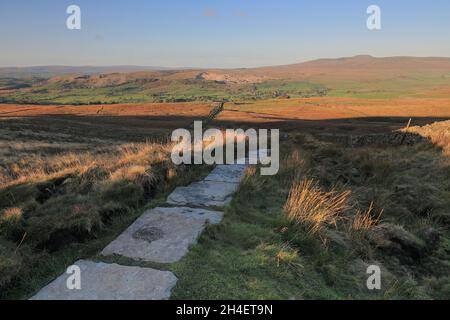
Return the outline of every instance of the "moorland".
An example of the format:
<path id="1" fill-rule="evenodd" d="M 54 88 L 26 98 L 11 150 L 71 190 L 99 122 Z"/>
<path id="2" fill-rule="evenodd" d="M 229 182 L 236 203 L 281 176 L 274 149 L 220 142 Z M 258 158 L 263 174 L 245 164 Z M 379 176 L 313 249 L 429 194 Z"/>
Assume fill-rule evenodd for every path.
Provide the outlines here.
<path id="1" fill-rule="evenodd" d="M 324 59 L 293 65 L 248 69 L 214 69 L 154 70 L 104 69 L 91 72 L 69 68 L 22 70 L 0 69 L 0 298 L 26 298 L 61 273 L 76 260 L 82 258 L 146 266 L 173 271 L 179 279 L 172 298 L 195 299 L 420 299 L 446 299 L 450 293 L 450 230 L 450 58 L 432 58 L 355 56 L 350 58 Z M 281 132 L 281 161 L 279 175 L 260 176 L 255 168 L 249 168 L 236 196 L 226 209 L 223 224 L 209 227 L 186 257 L 173 265 L 153 264 L 98 256 L 99 251 L 120 233 L 146 209 L 163 204 L 168 193 L 176 187 L 199 179 L 211 169 L 206 166 L 174 166 L 170 160 L 171 143 L 167 138 L 175 128 L 189 128 L 193 120 L 207 120 L 210 127 L 227 128 L 278 128 Z M 369 291 L 366 286 L 367 265 L 380 265 L 383 276 L 382 290 Z M 224 103 L 224 109 L 210 120 L 209 115 L 218 103 Z"/>

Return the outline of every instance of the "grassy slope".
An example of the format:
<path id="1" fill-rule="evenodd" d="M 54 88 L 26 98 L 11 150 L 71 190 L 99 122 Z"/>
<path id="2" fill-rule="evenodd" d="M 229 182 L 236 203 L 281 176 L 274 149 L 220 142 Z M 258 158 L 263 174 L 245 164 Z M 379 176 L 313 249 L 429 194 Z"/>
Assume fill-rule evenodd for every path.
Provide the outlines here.
<path id="1" fill-rule="evenodd" d="M 447 87 L 450 81 L 450 74 L 443 75 L 436 74 L 419 73 L 406 77 L 361 82 L 349 81 L 326 81 L 325 84 L 331 89 L 328 95 L 334 97 L 348 97 L 368 99 L 392 99 L 404 97 L 421 97 L 438 98 L 442 96 L 428 92 L 434 88 L 443 88 Z"/>
<path id="2" fill-rule="evenodd" d="M 197 101 L 243 100 L 264 99 L 286 95 L 297 97 L 322 96 L 326 91 L 323 85 L 300 81 L 272 81 L 254 85 L 246 84 L 237 85 L 233 84 L 222 84 L 211 81 L 193 80 L 180 80 L 164 81 L 158 86 L 150 88 L 144 88 L 138 84 L 131 83 L 97 88 L 63 88 L 57 84 L 35 84 L 32 89 L 17 90 L 0 95 L 0 102 L 5 103 L 40 104 L 98 104 L 158 102 Z"/>
<path id="3" fill-rule="evenodd" d="M 170 268 L 180 279 L 174 292 L 174 299 L 357 299 L 383 299 L 446 298 L 450 292 L 450 279 L 447 273 L 450 254 L 450 235 L 445 227 L 449 217 L 446 211 L 449 207 L 448 160 L 441 158 L 441 151 L 432 146 L 421 145 L 410 147 L 381 149 L 363 148 L 352 154 L 331 145 L 323 145 L 318 149 L 304 142 L 288 149 L 299 149 L 302 160 L 297 157 L 284 161 L 280 174 L 274 177 L 250 176 L 242 185 L 239 192 L 226 212 L 222 225 L 209 227 L 198 243 L 181 262 Z M 441 236 L 438 244 L 433 249 L 425 249 L 422 258 L 412 258 L 406 250 L 394 253 L 378 247 L 370 238 L 379 232 L 372 229 L 366 232 L 350 231 L 347 220 L 340 221 L 337 229 L 329 225 L 326 235 L 309 235 L 302 226 L 296 227 L 288 223 L 282 210 L 292 179 L 295 175 L 315 177 L 325 189 L 338 182 L 339 176 L 348 177 L 348 181 L 339 187 L 350 189 L 353 193 L 352 200 L 355 205 L 365 210 L 373 199 L 376 210 L 385 209 L 381 222 L 403 226 L 410 236 L 425 239 L 424 230 L 439 230 Z M 370 263 L 382 266 L 382 291 L 370 291 L 364 286 L 367 278 L 366 268 Z M 407 192 L 401 193 L 397 191 L 398 186 L 407 184 Z M 346 219 L 352 219 L 354 210 L 348 214 Z M 351 176 L 356 169 L 360 176 Z"/>

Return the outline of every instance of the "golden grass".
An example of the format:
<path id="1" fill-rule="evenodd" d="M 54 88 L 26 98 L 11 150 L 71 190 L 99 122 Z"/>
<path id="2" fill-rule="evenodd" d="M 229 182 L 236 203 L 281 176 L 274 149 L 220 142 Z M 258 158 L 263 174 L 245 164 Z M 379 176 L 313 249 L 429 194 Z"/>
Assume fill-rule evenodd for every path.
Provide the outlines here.
<path id="1" fill-rule="evenodd" d="M 423 126 L 422 127 L 418 126 L 405 129 L 405 131 L 415 133 L 427 138 L 435 145 L 442 148 L 444 155 L 450 157 L 450 121 L 439 121 L 441 122 L 436 122 L 429 125 Z"/>
<path id="2" fill-rule="evenodd" d="M 115 147 L 100 152 L 66 153 L 47 156 L 42 155 L 38 155 L 12 163 L 5 165 L 0 168 L 0 186 L 3 188 L 14 185 L 33 182 L 37 182 L 69 175 L 74 174 L 83 174 L 95 168 L 103 170 L 109 174 L 112 181 L 121 178 L 127 180 L 138 181 L 145 180 L 154 180 L 155 178 L 149 169 L 152 164 L 169 159 L 170 153 L 170 145 L 165 145 L 157 143 L 134 143 Z"/>
<path id="3" fill-rule="evenodd" d="M 365 212 L 358 209 L 353 219 L 352 224 L 351 226 L 353 230 L 358 231 L 366 231 L 371 229 L 378 224 L 382 215 L 384 210 L 381 210 L 377 217 L 374 217 L 373 212 L 374 208 L 373 207 L 373 201 Z"/>
<path id="4" fill-rule="evenodd" d="M 1 211 L 0 212 L 0 223 L 4 221 L 13 220 L 20 220 L 22 216 L 22 209 L 18 207 L 10 207 L 12 208 L 7 208 Z"/>
<path id="5" fill-rule="evenodd" d="M 246 168 L 245 171 L 244 179 L 248 179 L 255 176 L 257 172 L 257 170 L 256 166 L 250 166 Z"/>
<path id="6" fill-rule="evenodd" d="M 348 201 L 351 193 L 348 191 L 339 192 L 334 189 L 328 192 L 323 191 L 319 188 L 318 183 L 311 179 L 307 179 L 300 182 L 295 181 L 292 186 L 286 204 L 285 202 L 284 210 L 289 221 L 297 225 L 304 225 L 310 233 L 316 233 L 323 230 L 326 225 L 336 225 L 339 218 L 340 214 L 349 208 Z"/>
<path id="7" fill-rule="evenodd" d="M 431 139 L 432 143 L 438 146 L 443 149 L 443 154 L 449 157 L 450 157 L 450 132 L 435 132 L 437 133 L 430 134 L 429 137 Z M 449 128 L 450 130 L 450 126 L 449 124 Z"/>
<path id="8" fill-rule="evenodd" d="M 374 117 L 399 117 L 403 118 L 438 117 L 450 117 L 450 110 L 448 107 L 450 99 L 420 99 L 416 98 L 380 99 L 346 98 L 334 97 L 322 97 L 318 98 L 302 98 L 282 100 L 264 100 L 246 103 L 247 104 L 235 104 L 229 103 L 225 105 L 225 111 L 221 113 L 217 120 L 257 122 L 276 122 L 294 120 L 325 120 L 367 118 Z"/>
<path id="9" fill-rule="evenodd" d="M 134 182 L 141 185 L 154 185 L 158 181 L 158 177 L 152 170 L 145 166 L 141 165 L 129 165 L 131 166 L 126 166 L 119 169 L 111 173 L 111 181 L 117 181 L 124 180 Z"/>
<path id="10" fill-rule="evenodd" d="M 125 104 L 103 105 L 91 105 L 75 106 L 67 105 L 63 106 L 57 105 L 32 105 L 10 104 L 0 104 L 0 118 L 5 119 L 9 118 L 30 117 L 61 116 L 87 117 L 91 116 L 96 118 L 96 122 L 102 124 L 101 116 L 116 117 L 150 117 L 154 125 L 159 124 L 160 122 L 164 123 L 163 128 L 171 128 L 180 124 L 180 118 L 184 117 L 189 118 L 202 118 L 207 116 L 213 107 L 207 103 L 143 103 L 141 104 Z M 124 118 L 122 121 L 131 121 Z M 87 118 L 83 121 L 88 121 L 91 119 Z M 186 121 L 181 119 L 182 122 Z"/>

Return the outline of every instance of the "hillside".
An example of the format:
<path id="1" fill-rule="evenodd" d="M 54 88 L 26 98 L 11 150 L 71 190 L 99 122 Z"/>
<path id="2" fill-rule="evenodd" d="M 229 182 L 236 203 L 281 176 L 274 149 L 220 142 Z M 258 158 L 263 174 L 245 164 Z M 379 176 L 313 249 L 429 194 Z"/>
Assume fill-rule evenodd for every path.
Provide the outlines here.
<path id="1" fill-rule="evenodd" d="M 323 96 L 341 96 L 361 98 L 438 97 L 448 97 L 450 80 L 450 58 L 426 58 L 404 57 L 377 58 L 369 56 L 355 56 L 355 57 L 335 59 L 322 59 L 298 64 L 248 69 L 218 69 L 150 70 L 138 71 L 140 67 L 133 67 L 135 72 L 119 72 L 122 66 L 111 73 L 111 69 L 105 69 L 94 67 L 90 71 L 86 69 L 68 68 L 59 70 L 60 74 L 56 76 L 23 78 L 3 77 L 0 69 L 0 102 L 6 103 L 61 104 L 162 102 L 206 101 L 226 100 L 243 101 L 282 97 L 295 97 L 299 98 Z M 37 70 L 41 75 L 52 71 L 43 68 Z M 62 71 L 73 72 L 68 74 Z"/>
<path id="2" fill-rule="evenodd" d="M 140 66 L 36 66 L 32 67 L 0 67 L 0 77 L 22 78 L 23 77 L 49 77 L 67 74 L 86 74 L 109 73 L 127 73 L 139 71 L 144 71 L 163 70 L 168 68 L 147 66 L 146 67 Z"/>
<path id="3" fill-rule="evenodd" d="M 321 59 L 298 64 L 262 68 L 251 70 L 252 73 L 257 75 L 262 74 L 275 78 L 302 80 L 312 79 L 317 80 L 356 80 L 354 81 L 367 80 L 388 79 L 394 77 L 398 78 L 411 76 L 419 73 L 447 75 L 450 71 L 450 58 L 427 58 L 405 57 L 397 57 L 377 58 L 367 55 L 354 56 L 354 57 L 334 59 Z"/>

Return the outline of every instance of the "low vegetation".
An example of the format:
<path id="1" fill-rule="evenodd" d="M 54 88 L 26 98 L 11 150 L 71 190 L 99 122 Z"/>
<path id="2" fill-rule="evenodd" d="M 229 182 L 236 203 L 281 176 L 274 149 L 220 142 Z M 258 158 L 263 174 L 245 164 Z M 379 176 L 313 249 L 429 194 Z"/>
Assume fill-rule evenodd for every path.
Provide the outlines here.
<path id="1" fill-rule="evenodd" d="M 449 159 L 444 149 L 429 142 L 420 142 L 411 146 L 386 145 L 382 146 L 370 145 L 354 148 L 336 143 L 325 142 L 309 135 L 293 133 L 283 145 L 284 158 L 278 176 L 257 176 L 257 170 L 250 169 L 230 207 L 226 210 L 225 221 L 220 226 L 210 226 L 187 258 L 172 268 L 180 279 L 174 293 L 174 298 L 205 298 L 224 299 L 229 298 L 282 299 L 445 299 L 449 297 L 450 279 L 448 275 L 450 257 L 449 210 L 450 206 Z M 378 265 L 382 272 L 382 290 L 368 290 L 366 286 L 368 265 Z M 443 124 L 432 125 L 436 129 Z"/>
<path id="2" fill-rule="evenodd" d="M 374 216 L 373 207 L 373 203 L 372 201 L 368 209 L 364 211 L 358 210 L 356 212 L 353 219 L 352 225 L 350 226 L 352 230 L 359 232 L 369 231 L 373 229 L 379 222 L 381 217 L 384 210 L 381 210 L 379 214 L 376 216 Z"/>
<path id="3" fill-rule="evenodd" d="M 442 148 L 443 152 L 446 156 L 450 156 L 450 121 L 443 121 L 437 122 L 429 125 L 421 126 L 417 126 L 406 129 L 404 131 L 420 135 L 426 137 L 431 140 L 432 143 Z"/>
<path id="4" fill-rule="evenodd" d="M 294 182 L 292 186 L 286 203 L 284 207 L 288 220 L 293 224 L 305 226 L 310 233 L 315 233 L 319 232 L 328 225 L 332 225 L 336 226 L 337 220 L 340 214 L 344 211 L 348 209 L 348 199 L 350 195 L 350 191 L 337 192 L 333 190 L 326 192 L 322 191 L 315 181 L 311 180 L 305 180 L 301 182 Z"/>

